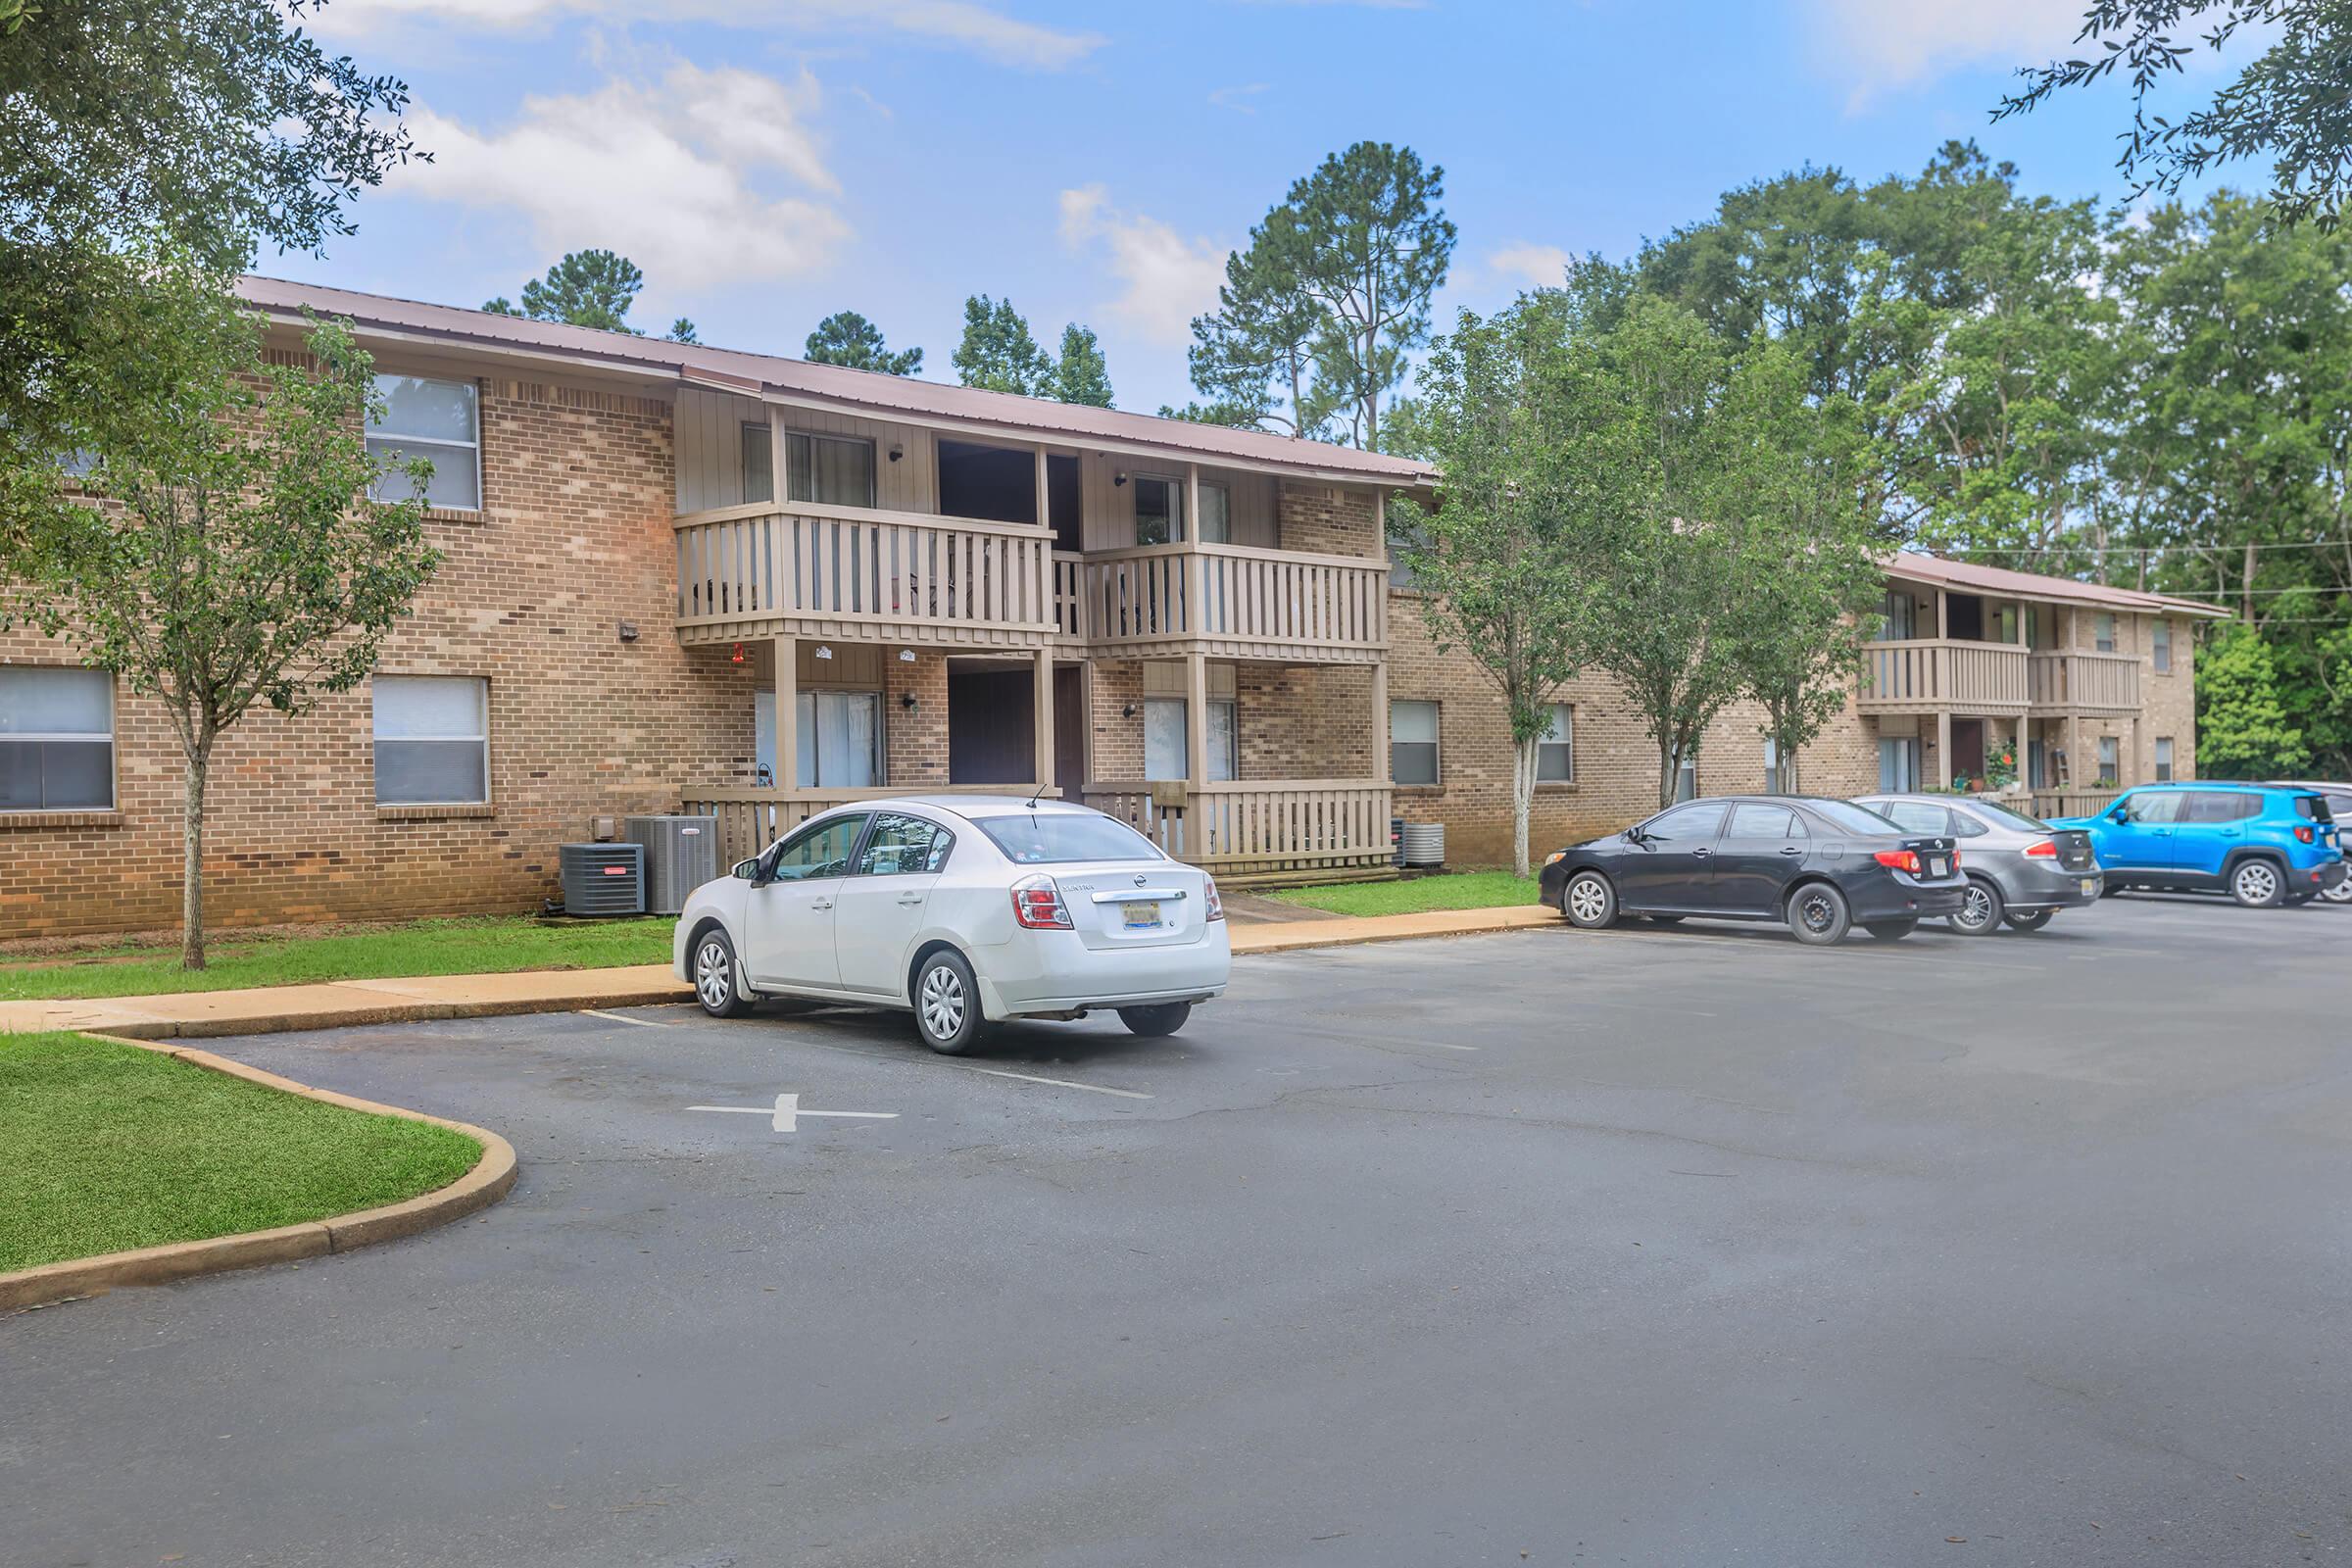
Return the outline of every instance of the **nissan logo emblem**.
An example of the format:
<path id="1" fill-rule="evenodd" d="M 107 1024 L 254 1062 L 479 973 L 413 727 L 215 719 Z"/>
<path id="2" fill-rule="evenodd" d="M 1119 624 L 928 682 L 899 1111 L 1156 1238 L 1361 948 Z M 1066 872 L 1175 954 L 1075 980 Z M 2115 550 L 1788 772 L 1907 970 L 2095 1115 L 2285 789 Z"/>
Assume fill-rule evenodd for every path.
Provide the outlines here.
<path id="1" fill-rule="evenodd" d="M 1139 888 L 1144 886 L 1148 879 L 1144 874 L 1139 874 L 1134 877 L 1134 885 Z"/>

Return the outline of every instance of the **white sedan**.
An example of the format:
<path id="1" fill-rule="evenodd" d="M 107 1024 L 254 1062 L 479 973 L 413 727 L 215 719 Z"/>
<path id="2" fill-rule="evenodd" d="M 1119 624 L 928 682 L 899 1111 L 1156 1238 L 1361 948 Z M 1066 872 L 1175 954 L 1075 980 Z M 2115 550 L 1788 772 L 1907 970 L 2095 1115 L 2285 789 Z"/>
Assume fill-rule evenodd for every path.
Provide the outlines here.
<path id="1" fill-rule="evenodd" d="M 760 997 L 780 996 L 910 1008 L 924 1043 L 949 1055 L 969 1051 L 991 1022 L 1017 1017 L 1069 1019 L 1107 1007 L 1138 1035 L 1164 1036 L 1182 1028 L 1193 1004 L 1221 995 L 1230 979 L 1231 947 L 1217 889 L 1208 874 L 1166 856 L 1134 829 L 1089 808 L 1025 798 L 960 795 L 879 800 L 830 809 L 690 896 L 675 929 L 674 968 L 712 1016 L 741 1016 Z"/>

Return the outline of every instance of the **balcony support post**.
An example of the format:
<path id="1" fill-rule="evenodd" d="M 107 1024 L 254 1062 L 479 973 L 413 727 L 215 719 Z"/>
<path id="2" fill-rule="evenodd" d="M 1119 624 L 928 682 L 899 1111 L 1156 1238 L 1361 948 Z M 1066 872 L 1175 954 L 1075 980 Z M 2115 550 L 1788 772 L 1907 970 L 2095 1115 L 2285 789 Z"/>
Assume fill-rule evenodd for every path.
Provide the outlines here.
<path id="1" fill-rule="evenodd" d="M 786 791 L 797 788 L 797 638 L 788 634 L 772 639 L 774 673 L 772 684 L 774 754 L 773 786 Z"/>
<path id="2" fill-rule="evenodd" d="M 1371 731 L 1373 756 L 1364 776 L 1381 780 L 1385 787 L 1393 787 L 1391 760 L 1389 686 L 1386 657 L 1371 666 L 1370 697 L 1372 719 Z"/>
<path id="3" fill-rule="evenodd" d="M 1206 746 L 1207 725 L 1206 721 L 1207 690 L 1205 674 L 1206 662 L 1205 655 L 1196 652 L 1185 655 L 1187 690 L 1186 715 L 1187 772 L 1188 794 L 1197 794 L 1208 780 Z"/>
<path id="4" fill-rule="evenodd" d="M 1953 781 L 1951 749 L 1952 715 L 1948 707 L 1941 707 L 1936 711 L 1936 759 L 1935 776 L 1938 790 L 1950 791 Z"/>
<path id="5" fill-rule="evenodd" d="M 1054 670 L 1053 653 L 1049 646 L 1035 650 L 1035 680 L 1033 706 L 1035 718 L 1035 782 L 1041 790 L 1056 782 L 1054 748 L 1055 720 L 1054 706 Z"/>

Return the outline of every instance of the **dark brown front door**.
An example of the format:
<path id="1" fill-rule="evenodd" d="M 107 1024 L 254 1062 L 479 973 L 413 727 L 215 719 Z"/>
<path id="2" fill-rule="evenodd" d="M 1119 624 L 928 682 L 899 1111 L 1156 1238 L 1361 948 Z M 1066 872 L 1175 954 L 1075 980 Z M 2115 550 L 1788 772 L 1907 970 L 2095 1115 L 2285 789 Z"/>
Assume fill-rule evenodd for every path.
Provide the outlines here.
<path id="1" fill-rule="evenodd" d="M 1952 775 L 1954 779 L 1983 777 L 1984 772 L 1985 741 L 1984 721 L 1980 719 L 1954 719 L 1952 723 Z"/>
<path id="2" fill-rule="evenodd" d="M 1079 802 L 1084 784 L 1086 715 L 1082 708 L 1083 694 L 1082 672 L 1078 666 L 1062 666 L 1054 670 L 1054 703 L 1055 765 L 1054 782 L 1066 801 Z"/>

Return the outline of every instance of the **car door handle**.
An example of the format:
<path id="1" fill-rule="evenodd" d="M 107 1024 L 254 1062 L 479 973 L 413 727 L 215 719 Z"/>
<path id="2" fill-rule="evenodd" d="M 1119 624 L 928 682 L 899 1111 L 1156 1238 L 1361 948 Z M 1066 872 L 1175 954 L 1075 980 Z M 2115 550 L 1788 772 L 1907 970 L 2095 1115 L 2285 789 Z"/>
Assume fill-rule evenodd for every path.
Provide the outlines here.
<path id="1" fill-rule="evenodd" d="M 1713 853 L 1711 849 L 1705 848 L 1696 848 L 1692 852 L 1694 858 L 1709 858 Z"/>
<path id="2" fill-rule="evenodd" d="M 1784 857 L 1799 857 L 1803 852 L 1801 848 L 1794 846 L 1785 846 L 1778 852 Z"/>
<path id="3" fill-rule="evenodd" d="M 2241 836 L 2242 830 L 2233 827 L 2221 829 L 2221 836 L 2230 837 L 2237 837 Z"/>
<path id="4" fill-rule="evenodd" d="M 925 902 L 926 895 L 918 893 L 903 894 L 898 897 L 897 903 L 902 906 L 919 906 Z"/>
<path id="5" fill-rule="evenodd" d="M 812 902 L 811 908 L 818 911 L 829 910 L 834 907 L 834 901 L 830 898 L 821 898 Z"/>

